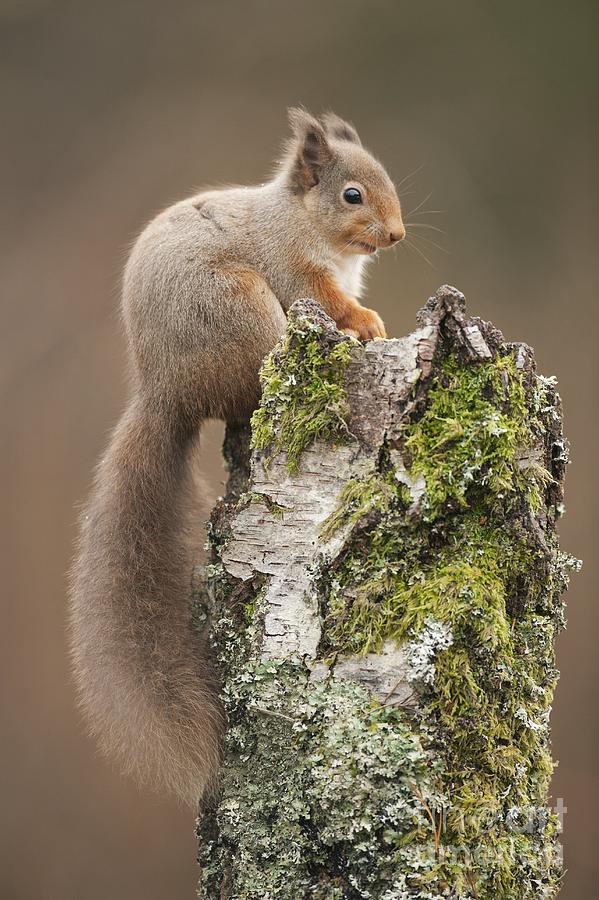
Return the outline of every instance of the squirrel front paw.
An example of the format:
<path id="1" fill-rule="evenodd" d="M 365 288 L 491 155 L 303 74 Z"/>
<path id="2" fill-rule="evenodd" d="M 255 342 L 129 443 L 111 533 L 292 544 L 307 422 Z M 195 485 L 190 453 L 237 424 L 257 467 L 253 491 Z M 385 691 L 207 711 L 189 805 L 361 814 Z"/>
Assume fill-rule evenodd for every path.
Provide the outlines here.
<path id="1" fill-rule="evenodd" d="M 386 332 L 384 324 L 381 318 L 376 311 L 361 306 L 358 304 L 352 306 L 337 324 L 341 332 L 364 341 L 372 340 L 378 338 L 386 338 Z"/>

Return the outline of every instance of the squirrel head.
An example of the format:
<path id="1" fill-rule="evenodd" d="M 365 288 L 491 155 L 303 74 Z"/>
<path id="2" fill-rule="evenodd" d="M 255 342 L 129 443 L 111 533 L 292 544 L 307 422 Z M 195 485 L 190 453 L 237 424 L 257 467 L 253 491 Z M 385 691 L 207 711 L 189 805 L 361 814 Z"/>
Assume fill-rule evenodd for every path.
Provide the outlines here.
<path id="1" fill-rule="evenodd" d="M 316 230 L 341 254 L 370 254 L 381 248 L 390 247 L 405 236 L 400 204 L 395 187 L 383 166 L 364 148 L 354 127 L 330 111 L 318 119 L 302 108 L 291 108 L 288 113 L 293 135 L 284 162 L 284 172 L 293 193 L 304 205 Z"/>

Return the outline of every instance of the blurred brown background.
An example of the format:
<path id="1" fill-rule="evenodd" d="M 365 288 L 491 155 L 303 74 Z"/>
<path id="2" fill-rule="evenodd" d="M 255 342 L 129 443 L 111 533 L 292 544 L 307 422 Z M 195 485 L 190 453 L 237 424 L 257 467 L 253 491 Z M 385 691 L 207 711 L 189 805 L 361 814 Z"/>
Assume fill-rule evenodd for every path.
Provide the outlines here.
<path id="1" fill-rule="evenodd" d="M 125 397 L 124 349 L 117 316 L 119 273 L 131 238 L 157 209 L 205 183 L 262 181 L 286 132 L 285 107 L 300 101 L 316 111 L 331 107 L 353 121 L 398 181 L 421 166 L 402 191 L 407 213 L 432 193 L 421 209 L 445 211 L 416 218 L 445 230 L 414 229 L 449 252 L 418 239 L 416 245 L 432 265 L 407 246 L 384 256 L 373 266 L 369 294 L 395 336 L 412 329 L 416 310 L 441 282 L 455 283 L 467 294 L 471 310 L 493 320 L 508 337 L 533 344 L 542 370 L 559 376 L 574 460 L 567 482 L 568 512 L 562 527 L 563 547 L 586 560 L 569 593 L 569 627 L 558 643 L 562 678 L 554 713 L 555 756 L 561 760 L 553 790 L 566 801 L 565 844 L 569 874 L 562 897 L 577 900 L 598 896 L 598 756 L 597 457 L 597 177 L 598 11 L 596 0 L 560 4 L 537 0 L 504 3 L 353 0 L 211 2 L 0 0 L 0 54 L 2 222 L 0 359 L 3 607 L 1 617 L 2 764 L 0 858 L 0 895 L 7 900 L 154 900 L 195 896 L 193 817 L 172 804 L 139 792 L 96 756 L 75 715 L 65 650 L 65 575 L 72 553 L 77 505 L 86 495 L 92 469 Z M 220 488 L 219 425 L 209 427 L 204 460 L 216 494 Z"/>

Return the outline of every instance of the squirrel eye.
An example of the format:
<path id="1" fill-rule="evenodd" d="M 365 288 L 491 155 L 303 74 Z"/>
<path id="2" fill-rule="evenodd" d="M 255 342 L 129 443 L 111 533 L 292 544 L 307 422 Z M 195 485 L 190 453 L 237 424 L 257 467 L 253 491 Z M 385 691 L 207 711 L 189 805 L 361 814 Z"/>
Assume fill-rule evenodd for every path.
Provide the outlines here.
<path id="1" fill-rule="evenodd" d="M 350 204 L 362 204 L 362 195 L 358 188 L 350 187 L 344 190 L 343 195 L 344 200 Z"/>

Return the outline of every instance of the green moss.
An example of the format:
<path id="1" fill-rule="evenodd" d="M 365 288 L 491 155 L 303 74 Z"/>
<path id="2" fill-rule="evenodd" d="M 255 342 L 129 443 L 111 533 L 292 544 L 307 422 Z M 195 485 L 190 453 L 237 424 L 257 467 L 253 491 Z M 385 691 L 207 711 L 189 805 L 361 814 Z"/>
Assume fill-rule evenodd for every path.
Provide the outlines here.
<path id="1" fill-rule="evenodd" d="M 410 490 L 403 484 L 399 483 L 392 472 L 381 473 L 376 471 L 366 477 L 350 479 L 343 489 L 339 499 L 338 508 L 327 518 L 321 530 L 321 537 L 326 541 L 342 527 L 354 526 L 371 512 L 388 513 L 392 510 L 405 511 L 411 502 Z"/>
<path id="2" fill-rule="evenodd" d="M 468 624 L 474 638 L 480 646 L 496 649 L 508 634 L 506 597 L 522 566 L 531 565 L 530 555 L 525 546 L 491 525 L 483 525 L 474 513 L 451 528 L 436 532 L 433 544 L 428 544 L 426 534 L 408 520 L 397 524 L 390 535 L 388 518 L 384 517 L 354 544 L 329 588 L 326 627 L 331 647 L 340 652 L 367 652 L 379 650 L 386 639 L 402 642 L 412 632 L 421 630 L 426 620 L 433 617 L 455 628 Z M 446 543 L 439 548 L 438 540 Z"/>
<path id="3" fill-rule="evenodd" d="M 531 446 L 531 426 L 522 377 L 511 354 L 483 364 L 462 366 L 452 356 L 445 361 L 429 395 L 427 408 L 422 418 L 406 427 L 405 445 L 411 460 L 412 477 L 423 476 L 426 483 L 426 505 L 423 511 L 427 518 L 434 519 L 449 507 L 467 508 L 472 493 L 482 490 L 486 495 L 501 496 L 509 495 L 522 488 L 537 508 L 540 502 L 539 489 L 549 476 L 541 466 L 530 466 L 523 471 L 518 464 L 518 454 Z"/>
<path id="4" fill-rule="evenodd" d="M 262 504 L 266 507 L 268 511 L 278 518 L 282 518 L 285 512 L 291 511 L 291 508 L 278 503 L 267 494 L 254 491 L 248 491 L 239 496 L 239 504 L 250 503 Z"/>
<path id="5" fill-rule="evenodd" d="M 349 437 L 346 422 L 349 413 L 344 384 L 344 375 L 351 353 L 349 340 L 339 342 L 332 348 L 322 337 L 322 328 L 308 319 L 290 317 L 287 331 L 283 340 L 265 360 L 261 371 L 262 397 L 260 406 L 252 418 L 252 447 L 277 453 L 284 449 L 287 455 L 287 468 L 291 471 L 297 470 L 302 451 L 317 439 L 342 441 Z"/>

